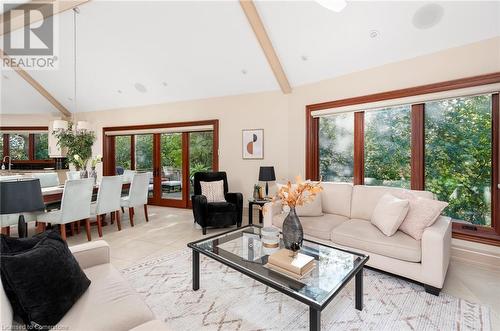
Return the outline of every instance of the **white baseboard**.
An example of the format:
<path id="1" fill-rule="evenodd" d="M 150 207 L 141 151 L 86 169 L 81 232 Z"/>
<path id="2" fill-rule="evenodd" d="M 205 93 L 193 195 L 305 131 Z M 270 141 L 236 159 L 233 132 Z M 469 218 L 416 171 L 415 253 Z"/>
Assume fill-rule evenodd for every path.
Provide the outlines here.
<path id="1" fill-rule="evenodd" d="M 472 263 L 491 270 L 500 271 L 500 247 L 476 243 L 457 239 L 453 239 L 452 242 L 451 255 L 451 259 L 454 260 L 468 263 Z"/>

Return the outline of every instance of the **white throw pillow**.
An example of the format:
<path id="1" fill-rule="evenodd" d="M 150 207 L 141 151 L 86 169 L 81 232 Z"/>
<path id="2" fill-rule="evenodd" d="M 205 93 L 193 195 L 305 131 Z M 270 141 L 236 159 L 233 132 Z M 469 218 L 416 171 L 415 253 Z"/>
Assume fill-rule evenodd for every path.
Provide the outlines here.
<path id="1" fill-rule="evenodd" d="M 200 181 L 201 191 L 202 195 L 203 195 L 207 198 L 207 202 L 226 202 L 224 194 L 224 182 L 225 181 L 222 180 L 218 181 L 214 181 L 208 182 Z"/>
<path id="2" fill-rule="evenodd" d="M 424 230 L 433 224 L 437 220 L 441 213 L 448 205 L 448 203 L 437 200 L 421 198 L 419 197 L 414 199 L 410 199 L 409 202 L 410 208 L 406 217 L 399 229 L 400 230 L 417 240 L 421 240 Z"/>
<path id="3" fill-rule="evenodd" d="M 323 216 L 322 205 L 322 201 L 321 194 L 317 194 L 313 201 L 310 202 L 301 206 L 297 206 L 296 208 L 296 212 L 299 217 L 304 216 L 302 217 L 306 217 Z"/>
<path id="4" fill-rule="evenodd" d="M 397 198 L 390 194 L 384 194 L 379 200 L 373 212 L 371 222 L 374 225 L 383 232 L 386 236 L 390 236 L 394 235 L 404 220 L 409 210 L 409 201 L 407 200 Z"/>

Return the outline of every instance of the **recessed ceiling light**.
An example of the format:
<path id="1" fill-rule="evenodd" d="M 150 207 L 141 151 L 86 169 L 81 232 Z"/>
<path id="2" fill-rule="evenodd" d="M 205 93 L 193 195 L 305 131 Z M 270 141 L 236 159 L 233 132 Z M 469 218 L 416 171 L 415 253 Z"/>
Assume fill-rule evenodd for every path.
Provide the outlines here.
<path id="1" fill-rule="evenodd" d="M 316 0 L 316 2 L 325 8 L 335 12 L 340 12 L 346 7 L 347 3 L 345 0 Z"/>
<path id="2" fill-rule="evenodd" d="M 242 68 L 241 72 L 244 76 L 245 75 L 247 74 L 247 70 L 243 69 Z"/>
<path id="3" fill-rule="evenodd" d="M 141 93 L 145 93 L 147 92 L 147 88 L 142 84 L 138 82 L 134 84 L 135 89 L 139 92 Z"/>
<path id="4" fill-rule="evenodd" d="M 380 34 L 378 30 L 370 30 L 369 33 L 370 38 L 374 39 L 378 37 L 379 37 Z"/>
<path id="5" fill-rule="evenodd" d="M 415 27 L 419 29 L 428 29 L 437 25 L 441 20 L 444 14 L 444 10 L 443 7 L 436 3 L 431 3 L 421 6 L 415 13 L 413 17 L 412 22 Z"/>
<path id="6" fill-rule="evenodd" d="M 70 101 L 74 101 L 73 100 L 71 97 L 68 97 L 69 102 Z"/>
<path id="7" fill-rule="evenodd" d="M 166 87 L 168 86 L 167 82 L 162 82 L 162 84 L 165 88 Z"/>
<path id="8" fill-rule="evenodd" d="M 9 79 L 9 77 L 5 74 L 4 74 L 1 76 L 5 79 Z"/>
<path id="9" fill-rule="evenodd" d="M 117 93 L 121 94 L 122 92 L 123 91 L 119 89 L 118 91 L 117 89 Z"/>
<path id="10" fill-rule="evenodd" d="M 307 61 L 308 59 L 309 58 L 305 55 L 302 55 L 301 58 L 302 61 Z"/>

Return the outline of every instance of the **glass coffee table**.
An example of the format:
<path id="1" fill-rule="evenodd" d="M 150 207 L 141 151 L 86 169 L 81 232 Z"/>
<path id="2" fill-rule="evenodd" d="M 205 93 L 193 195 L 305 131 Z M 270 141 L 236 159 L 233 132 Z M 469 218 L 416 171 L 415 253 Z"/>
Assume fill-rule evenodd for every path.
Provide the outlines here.
<path id="1" fill-rule="evenodd" d="M 315 257 L 315 266 L 312 272 L 305 277 L 299 280 L 271 270 L 265 266 L 270 253 L 284 247 L 282 240 L 279 248 L 267 248 L 262 245 L 260 233 L 261 226 L 249 225 L 244 227 L 187 244 L 192 249 L 193 259 L 193 290 L 198 290 L 200 286 L 199 253 L 203 254 L 264 284 L 309 306 L 310 314 L 310 330 L 321 330 L 321 312 L 352 278 L 355 277 L 355 309 L 362 310 L 363 304 L 363 267 L 370 257 L 360 254 L 340 249 L 305 239 L 300 252 Z"/>

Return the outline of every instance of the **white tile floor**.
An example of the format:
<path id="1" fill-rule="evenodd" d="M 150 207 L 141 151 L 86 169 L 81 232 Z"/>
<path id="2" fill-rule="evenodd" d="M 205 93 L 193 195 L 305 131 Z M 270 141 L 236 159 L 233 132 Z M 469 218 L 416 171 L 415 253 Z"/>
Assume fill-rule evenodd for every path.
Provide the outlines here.
<path id="1" fill-rule="evenodd" d="M 145 222 L 142 209 L 136 212 L 134 228 L 130 227 L 129 220 L 127 214 L 122 214 L 122 231 L 117 231 L 116 225 L 108 225 L 103 228 L 103 238 L 111 245 L 111 262 L 119 268 L 128 266 L 141 260 L 170 253 L 185 248 L 187 243 L 203 237 L 200 229 L 194 228 L 192 210 L 149 206 L 149 223 Z M 488 269 L 476 263 L 452 260 L 448 272 L 443 291 L 451 295 L 487 305 L 492 309 L 492 322 L 493 330 L 500 330 L 500 271 L 493 269 Z M 86 237 L 84 231 L 78 235 L 67 238 L 70 245 L 86 242 Z M 228 229 L 218 229 L 216 230 L 208 230 L 208 235 L 219 233 Z M 92 235 L 93 240 L 98 240 L 97 230 L 94 225 Z M 247 223 L 247 216 L 244 215 L 244 224 Z M 257 218 L 256 211 L 253 216 Z"/>

